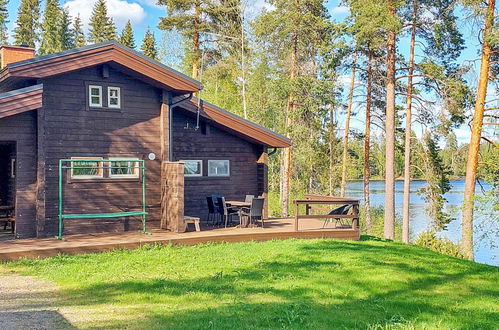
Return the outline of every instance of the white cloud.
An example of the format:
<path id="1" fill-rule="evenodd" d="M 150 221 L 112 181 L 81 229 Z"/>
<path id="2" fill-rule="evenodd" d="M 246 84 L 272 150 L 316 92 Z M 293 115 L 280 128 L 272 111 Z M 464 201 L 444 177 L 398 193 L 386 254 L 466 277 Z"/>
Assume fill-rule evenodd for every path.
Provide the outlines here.
<path id="1" fill-rule="evenodd" d="M 107 7 L 109 16 L 112 17 L 118 29 L 124 28 L 123 27 L 129 19 L 132 24 L 138 24 L 142 22 L 146 16 L 145 10 L 137 3 L 132 2 L 132 3 L 122 0 L 106 0 Z M 94 5 L 97 0 L 71 0 L 63 4 L 64 8 L 67 8 L 71 16 L 74 17 L 79 14 L 86 29 L 88 28 L 88 24 Z"/>
<path id="2" fill-rule="evenodd" d="M 346 6 L 338 6 L 331 9 L 331 15 L 348 15 L 349 13 L 349 8 Z"/>
<path id="3" fill-rule="evenodd" d="M 158 5 L 158 0 L 137 0 L 139 3 L 149 7 L 160 9 L 163 9 L 166 15 L 166 7 L 162 5 Z"/>

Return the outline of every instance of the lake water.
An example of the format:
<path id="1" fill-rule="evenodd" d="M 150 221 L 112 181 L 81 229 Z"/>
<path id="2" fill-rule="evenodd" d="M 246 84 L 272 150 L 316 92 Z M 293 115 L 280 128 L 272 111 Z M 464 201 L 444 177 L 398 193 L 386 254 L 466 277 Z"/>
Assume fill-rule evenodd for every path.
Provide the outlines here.
<path id="1" fill-rule="evenodd" d="M 499 221 L 490 221 L 490 215 L 486 218 L 475 211 L 475 217 L 474 221 L 475 227 L 474 237 L 482 237 L 484 229 L 494 234 L 475 242 L 475 260 L 476 262 L 499 266 L 499 237 L 496 236 L 499 231 Z M 452 210 L 451 214 L 455 220 L 448 224 L 446 229 L 439 233 L 439 237 L 445 237 L 455 242 L 459 242 L 461 235 L 461 213 L 459 209 L 462 205 L 464 190 L 464 180 L 455 180 L 451 181 L 452 189 L 444 195 L 448 202 L 447 209 Z M 410 231 L 411 239 L 415 239 L 419 234 L 430 226 L 431 221 L 425 211 L 425 202 L 422 197 L 416 192 L 422 187 L 426 185 L 426 181 L 412 181 L 411 186 L 410 227 Z M 384 181 L 370 181 L 370 200 L 372 206 L 384 206 L 385 190 Z M 363 182 L 348 182 L 346 196 L 363 199 Z M 403 194 L 403 181 L 397 181 L 395 185 L 396 195 L 396 206 L 397 218 L 401 221 Z M 490 185 L 482 183 L 484 190 L 491 190 Z M 477 193 L 480 194 L 481 188 L 477 185 Z M 496 220 L 499 215 L 495 214 Z"/>

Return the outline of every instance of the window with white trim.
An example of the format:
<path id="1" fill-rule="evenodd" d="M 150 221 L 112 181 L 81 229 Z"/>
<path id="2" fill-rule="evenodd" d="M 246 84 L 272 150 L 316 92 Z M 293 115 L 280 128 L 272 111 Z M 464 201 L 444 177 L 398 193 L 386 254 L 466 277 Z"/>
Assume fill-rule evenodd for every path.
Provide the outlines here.
<path id="1" fill-rule="evenodd" d="M 104 159 L 101 157 L 72 157 L 71 160 L 79 160 L 71 162 L 71 178 L 76 179 L 84 179 L 103 178 L 103 162 L 98 161 Z"/>
<path id="2" fill-rule="evenodd" d="M 184 164 L 184 176 L 189 177 L 203 176 L 202 165 L 202 160 L 182 160 L 181 162 L 185 163 Z"/>
<path id="3" fill-rule="evenodd" d="M 108 87 L 108 107 L 111 108 L 115 108 L 119 109 L 121 107 L 120 94 L 120 87 Z"/>
<path id="4" fill-rule="evenodd" d="M 92 107 L 102 107 L 102 86 L 94 85 L 89 85 L 89 106 Z"/>
<path id="5" fill-rule="evenodd" d="M 230 161 L 228 160 L 208 160 L 208 176 L 221 177 L 226 177 L 230 176 Z"/>
<path id="6" fill-rule="evenodd" d="M 138 158 L 109 158 L 110 162 L 109 175 L 110 178 L 139 178 L 140 169 Z"/>

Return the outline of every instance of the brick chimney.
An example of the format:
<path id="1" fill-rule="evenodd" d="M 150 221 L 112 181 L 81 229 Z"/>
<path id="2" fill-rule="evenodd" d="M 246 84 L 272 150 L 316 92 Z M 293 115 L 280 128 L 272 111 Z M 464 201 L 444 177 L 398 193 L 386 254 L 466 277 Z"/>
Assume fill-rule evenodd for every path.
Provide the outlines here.
<path id="1" fill-rule="evenodd" d="M 0 64 L 0 69 L 3 69 L 6 65 L 28 59 L 34 58 L 35 53 L 34 49 L 27 46 L 21 45 L 23 46 L 16 46 L 4 45 L 0 47 L 0 55 L 1 59 Z"/>

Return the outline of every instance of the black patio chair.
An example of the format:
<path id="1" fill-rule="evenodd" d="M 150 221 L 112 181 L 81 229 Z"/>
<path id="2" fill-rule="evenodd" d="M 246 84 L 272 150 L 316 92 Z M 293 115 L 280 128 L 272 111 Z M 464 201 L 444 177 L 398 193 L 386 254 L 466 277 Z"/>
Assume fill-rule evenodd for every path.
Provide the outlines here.
<path id="1" fill-rule="evenodd" d="M 219 216 L 220 214 L 217 210 L 217 208 L 214 201 L 212 196 L 208 196 L 206 197 L 208 208 L 208 223 L 211 219 L 212 226 L 215 226 L 216 223 L 218 223 Z"/>
<path id="2" fill-rule="evenodd" d="M 226 202 L 224 197 L 218 197 L 217 200 L 218 200 L 218 204 L 222 212 L 223 220 L 224 218 L 225 228 L 226 228 L 229 221 L 229 219 L 232 224 L 232 218 L 234 215 L 238 216 L 238 208 L 232 207 L 227 206 Z"/>
<path id="3" fill-rule="evenodd" d="M 248 217 L 248 222 L 251 223 L 253 219 L 257 219 L 261 220 L 262 224 L 262 229 L 264 226 L 263 211 L 264 203 L 265 199 L 263 198 L 257 197 L 259 198 L 253 198 L 250 208 L 241 208 L 240 214 L 241 218 L 244 217 L 242 216 Z M 242 219 L 241 220 L 242 223 Z"/>
<path id="4" fill-rule="evenodd" d="M 347 215 L 349 211 L 352 207 L 354 205 L 350 204 L 346 204 L 332 210 L 332 211 L 327 214 L 332 215 Z M 326 224 L 333 220 L 340 223 L 341 227 L 347 226 L 342 222 L 343 218 L 328 218 L 324 221 L 323 228 L 325 228 Z"/>

